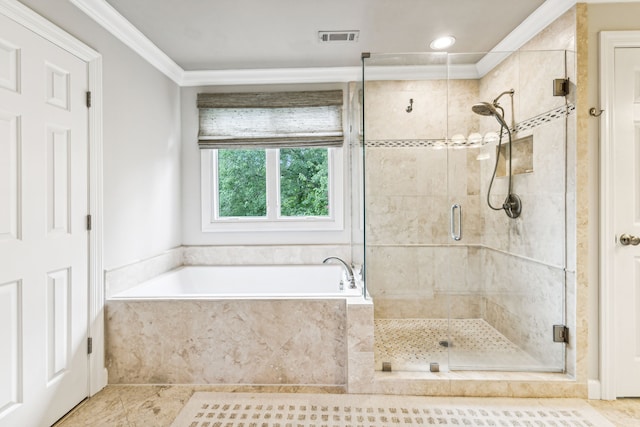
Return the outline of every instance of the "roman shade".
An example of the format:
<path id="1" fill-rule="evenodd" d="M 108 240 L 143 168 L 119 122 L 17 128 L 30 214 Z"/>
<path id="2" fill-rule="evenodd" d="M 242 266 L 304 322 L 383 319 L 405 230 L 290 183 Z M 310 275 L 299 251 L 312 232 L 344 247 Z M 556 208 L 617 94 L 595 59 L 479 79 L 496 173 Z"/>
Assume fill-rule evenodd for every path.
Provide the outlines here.
<path id="1" fill-rule="evenodd" d="M 296 147 L 330 147 L 341 146 L 344 140 L 342 118 L 343 95 L 341 90 L 326 91 L 233 93 L 200 93 L 197 97 L 197 106 L 199 110 L 199 133 L 198 144 L 201 149 L 279 148 Z"/>

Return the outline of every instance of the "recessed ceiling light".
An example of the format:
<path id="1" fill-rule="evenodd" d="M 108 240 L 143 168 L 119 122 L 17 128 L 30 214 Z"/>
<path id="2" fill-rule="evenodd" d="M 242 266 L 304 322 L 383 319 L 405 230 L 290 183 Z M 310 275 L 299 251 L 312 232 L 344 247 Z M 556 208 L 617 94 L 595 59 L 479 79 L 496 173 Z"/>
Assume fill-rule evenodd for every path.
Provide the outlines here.
<path id="1" fill-rule="evenodd" d="M 448 48 L 455 44 L 456 39 L 452 36 L 443 36 L 445 37 L 440 37 L 432 41 L 430 44 L 431 49 L 438 50 L 440 50 Z"/>

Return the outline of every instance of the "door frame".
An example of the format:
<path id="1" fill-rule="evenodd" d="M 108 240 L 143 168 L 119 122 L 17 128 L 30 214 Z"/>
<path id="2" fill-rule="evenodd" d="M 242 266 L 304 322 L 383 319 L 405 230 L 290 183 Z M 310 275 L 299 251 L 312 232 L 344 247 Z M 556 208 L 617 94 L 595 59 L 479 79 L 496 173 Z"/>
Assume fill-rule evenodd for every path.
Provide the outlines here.
<path id="1" fill-rule="evenodd" d="M 613 183 L 614 169 L 613 158 L 615 138 L 612 120 L 615 113 L 614 93 L 615 49 L 625 47 L 640 48 L 640 31 L 601 31 L 600 36 L 599 57 L 600 65 L 600 101 L 603 112 L 600 118 L 600 261 L 600 281 L 599 340 L 600 398 L 606 400 L 616 400 L 615 327 L 614 317 L 616 304 L 616 297 L 613 282 L 614 251 L 616 243 L 611 236 L 615 235 L 613 220 L 614 182 Z"/>
<path id="2" fill-rule="evenodd" d="M 88 357 L 89 371 L 87 389 L 88 395 L 92 396 L 107 385 L 107 374 L 104 357 L 104 304 L 103 267 L 103 189 L 102 184 L 103 176 L 102 165 L 103 153 L 102 80 L 102 55 L 65 31 L 16 0 L 0 0 L 0 13 L 82 60 L 88 64 L 88 82 L 91 93 L 91 106 L 88 110 L 88 198 L 89 202 L 88 211 L 92 219 L 92 224 L 88 239 L 89 243 L 88 254 L 88 337 L 92 338 L 93 351 Z"/>

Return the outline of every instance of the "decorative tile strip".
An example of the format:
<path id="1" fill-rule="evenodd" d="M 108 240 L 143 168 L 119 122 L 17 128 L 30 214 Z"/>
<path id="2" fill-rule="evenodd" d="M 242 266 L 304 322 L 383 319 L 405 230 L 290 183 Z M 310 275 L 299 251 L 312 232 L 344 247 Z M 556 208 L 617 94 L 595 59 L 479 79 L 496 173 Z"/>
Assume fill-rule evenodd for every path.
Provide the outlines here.
<path id="1" fill-rule="evenodd" d="M 366 140 L 366 147 L 375 148 L 430 148 L 439 149 L 447 147 L 459 148 L 472 147 L 478 147 L 497 140 L 497 133 L 488 132 L 481 141 L 470 141 L 467 139 L 447 139 L 445 138 L 437 139 L 373 140 Z M 514 133 L 529 131 L 538 127 L 570 115 L 575 111 L 575 105 L 568 104 L 516 124 Z M 506 137 L 506 129 L 502 134 Z"/>
<path id="2" fill-rule="evenodd" d="M 418 139 L 414 140 L 368 140 L 365 146 L 375 148 L 443 148 L 448 144 L 446 139 Z"/>
<path id="3" fill-rule="evenodd" d="M 515 133 L 519 132 L 533 129 L 537 127 L 556 120 L 561 119 L 575 111 L 575 105 L 571 104 L 567 104 L 569 105 L 559 107 L 555 109 L 540 115 L 516 124 L 515 129 Z"/>

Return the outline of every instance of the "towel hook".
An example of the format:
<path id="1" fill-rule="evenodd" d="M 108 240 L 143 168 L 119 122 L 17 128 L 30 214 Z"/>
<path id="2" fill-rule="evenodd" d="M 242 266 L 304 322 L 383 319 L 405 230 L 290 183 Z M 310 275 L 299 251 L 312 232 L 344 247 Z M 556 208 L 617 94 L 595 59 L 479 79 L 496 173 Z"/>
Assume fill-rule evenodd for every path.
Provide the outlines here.
<path id="1" fill-rule="evenodd" d="M 405 110 L 407 113 L 411 113 L 413 109 L 413 99 L 412 97 L 409 101 L 409 106 L 407 106 Z"/>

